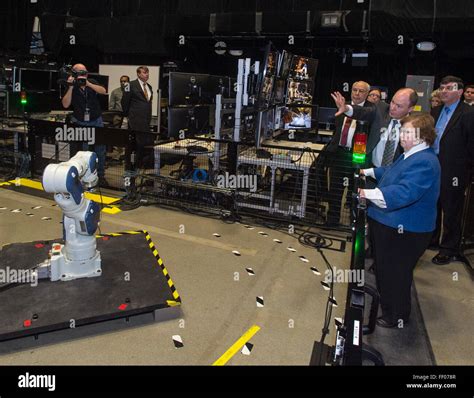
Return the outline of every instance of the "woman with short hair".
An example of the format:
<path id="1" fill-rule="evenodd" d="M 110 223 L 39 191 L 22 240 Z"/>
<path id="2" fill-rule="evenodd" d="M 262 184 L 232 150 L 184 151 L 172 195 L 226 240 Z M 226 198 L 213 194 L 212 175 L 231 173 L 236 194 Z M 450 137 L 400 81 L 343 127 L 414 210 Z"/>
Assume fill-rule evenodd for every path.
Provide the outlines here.
<path id="1" fill-rule="evenodd" d="M 434 120 L 428 113 L 420 113 L 401 119 L 400 143 L 405 152 L 391 166 L 362 170 L 362 173 L 377 179 L 377 188 L 360 190 L 360 196 L 369 200 L 368 214 L 369 226 L 373 238 L 376 280 L 381 302 L 382 315 L 377 321 L 378 326 L 390 328 L 401 327 L 408 322 L 411 306 L 411 288 L 413 277 L 413 271 L 420 257 L 429 245 L 436 223 L 437 205 L 440 189 L 440 166 L 437 156 L 431 147 L 436 137 Z"/>

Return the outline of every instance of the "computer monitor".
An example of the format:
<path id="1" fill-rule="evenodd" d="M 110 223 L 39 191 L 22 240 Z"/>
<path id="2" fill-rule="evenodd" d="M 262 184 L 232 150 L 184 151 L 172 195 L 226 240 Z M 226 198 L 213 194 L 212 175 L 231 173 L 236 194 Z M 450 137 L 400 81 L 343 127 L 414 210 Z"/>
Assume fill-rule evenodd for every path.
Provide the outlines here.
<path id="1" fill-rule="evenodd" d="M 293 56 L 294 55 L 284 49 L 280 56 L 279 61 L 278 70 L 278 74 L 277 74 L 279 78 L 284 79 L 288 78 Z"/>
<path id="2" fill-rule="evenodd" d="M 263 80 L 262 85 L 260 90 L 259 101 L 259 106 L 262 107 L 267 107 L 271 104 L 273 95 L 274 77 L 274 76 L 269 75 L 271 76 L 267 76 L 263 77 Z"/>
<path id="3" fill-rule="evenodd" d="M 313 101 L 313 81 L 309 80 L 301 81 L 292 79 L 288 79 L 287 98 L 286 105 L 311 105 Z"/>
<path id="4" fill-rule="evenodd" d="M 205 89 L 205 96 L 209 103 L 215 103 L 215 98 L 217 94 L 221 94 L 225 98 L 231 98 L 231 86 L 230 88 L 231 83 L 229 77 L 223 76 L 210 75 L 209 78 L 208 85 Z"/>
<path id="5" fill-rule="evenodd" d="M 265 110 L 258 112 L 258 120 L 255 139 L 256 147 L 259 148 L 262 144 L 264 140 L 271 138 L 275 129 L 275 108 L 270 108 Z"/>
<path id="6" fill-rule="evenodd" d="M 338 109 L 334 108 L 326 107 L 321 107 L 319 108 L 318 121 L 318 125 L 328 130 L 330 130 L 333 125 L 334 127 L 335 121 L 335 115 Z"/>
<path id="7" fill-rule="evenodd" d="M 273 101 L 274 87 L 274 83 L 277 72 L 277 68 L 278 64 L 279 54 L 273 46 L 272 43 L 269 43 L 266 48 L 263 65 L 261 69 L 259 84 L 258 97 L 258 105 L 260 108 L 267 107 L 271 105 Z"/>
<path id="8" fill-rule="evenodd" d="M 285 101 L 286 81 L 287 80 L 281 79 L 277 79 L 275 82 L 274 104 L 283 104 Z"/>
<path id="9" fill-rule="evenodd" d="M 23 90 L 48 91 L 55 88 L 51 83 L 51 72 L 53 71 L 48 70 L 28 69 L 24 68 L 20 68 L 19 73 L 19 79 L 22 91 Z"/>
<path id="10" fill-rule="evenodd" d="M 316 112 L 318 107 L 304 106 L 297 106 L 285 107 L 281 112 L 281 121 L 284 130 L 307 130 L 313 128 L 313 108 Z"/>
<path id="11" fill-rule="evenodd" d="M 171 138 L 179 138 L 178 139 L 190 137 L 200 134 L 207 133 L 209 128 L 209 118 L 210 106 L 184 106 L 180 107 L 168 107 L 168 137 Z"/>
<path id="12" fill-rule="evenodd" d="M 317 70 L 318 64 L 318 60 L 312 58 L 296 55 L 294 55 L 292 59 L 289 75 L 292 79 L 297 80 L 314 80 Z"/>
<path id="13" fill-rule="evenodd" d="M 206 74 L 187 73 L 177 72 L 169 72 L 169 106 L 186 105 L 193 105 L 206 104 L 210 103 L 209 84 L 210 75 Z"/>

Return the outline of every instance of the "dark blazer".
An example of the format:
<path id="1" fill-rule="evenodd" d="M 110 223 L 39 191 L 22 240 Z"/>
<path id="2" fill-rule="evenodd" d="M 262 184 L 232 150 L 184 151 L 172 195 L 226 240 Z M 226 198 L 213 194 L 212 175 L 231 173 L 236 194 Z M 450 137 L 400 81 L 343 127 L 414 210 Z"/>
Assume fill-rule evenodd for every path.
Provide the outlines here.
<path id="1" fill-rule="evenodd" d="M 389 112 L 389 104 L 382 101 L 380 101 L 372 107 L 367 107 L 353 106 L 353 119 L 362 120 L 366 121 L 370 123 L 369 137 L 367 143 L 367 158 L 370 163 L 372 163 L 372 153 L 379 142 L 382 132 L 389 127 L 391 119 Z M 393 161 L 395 161 L 403 152 L 402 146 L 398 145 L 395 154 Z"/>
<path id="2" fill-rule="evenodd" d="M 147 83 L 147 85 L 151 93 L 151 97 L 148 102 L 138 79 L 137 79 L 130 82 L 130 90 L 124 92 L 121 102 L 124 115 L 128 117 L 129 128 L 136 131 L 149 132 L 152 114 L 152 105 L 153 93 L 152 86 Z"/>
<path id="3" fill-rule="evenodd" d="M 343 127 L 344 120 L 346 116 L 343 114 L 344 115 L 340 115 L 335 118 L 335 130 L 331 140 L 328 144 L 326 148 L 327 152 L 335 152 L 338 148 L 341 135 Z M 372 103 L 366 100 L 364 104 L 364 107 L 373 107 L 376 106 Z"/>
<path id="4" fill-rule="evenodd" d="M 439 153 L 439 159 L 441 166 L 441 185 L 443 189 L 452 186 L 454 177 L 458 179 L 458 187 L 462 188 L 466 186 L 470 165 L 474 158 L 474 108 L 460 101 L 449 121 L 446 127 L 440 142 Z M 443 105 L 431 109 L 431 113 L 437 123 L 443 106 Z"/>

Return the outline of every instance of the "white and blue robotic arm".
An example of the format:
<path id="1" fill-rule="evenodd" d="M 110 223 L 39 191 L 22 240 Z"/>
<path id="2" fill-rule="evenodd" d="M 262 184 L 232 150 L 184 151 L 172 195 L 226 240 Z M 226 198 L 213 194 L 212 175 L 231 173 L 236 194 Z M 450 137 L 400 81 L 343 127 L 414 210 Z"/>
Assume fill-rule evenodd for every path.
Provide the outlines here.
<path id="1" fill-rule="evenodd" d="M 97 156 L 94 152 L 80 151 L 67 162 L 48 165 L 44 171 L 42 182 L 44 190 L 54 194 L 55 200 L 64 213 L 63 218 L 63 234 L 64 244 L 54 243 L 51 251 L 50 258 L 43 263 L 38 270 L 38 277 L 49 277 L 52 281 L 59 280 L 63 281 L 86 277 L 92 277 L 102 275 L 100 253 L 96 249 L 96 242 L 95 233 L 98 227 L 100 219 L 100 209 L 98 204 L 84 197 L 85 191 L 93 188 L 98 183 L 97 168 Z"/>

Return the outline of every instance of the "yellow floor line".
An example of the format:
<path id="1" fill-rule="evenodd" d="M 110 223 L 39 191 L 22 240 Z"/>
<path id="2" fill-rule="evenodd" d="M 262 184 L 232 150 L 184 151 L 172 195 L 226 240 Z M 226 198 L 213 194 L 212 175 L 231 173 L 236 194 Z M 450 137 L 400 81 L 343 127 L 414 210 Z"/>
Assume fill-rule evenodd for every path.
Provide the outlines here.
<path id="1" fill-rule="evenodd" d="M 41 182 L 37 181 L 35 181 L 23 178 L 17 178 L 17 179 L 9 181 L 10 183 L 15 185 L 18 186 L 24 186 L 35 189 L 39 190 L 43 190 L 43 187 Z"/>
<path id="2" fill-rule="evenodd" d="M 7 183 L 3 183 L 0 185 L 13 184 L 17 186 L 23 186 L 39 190 L 44 190 L 41 182 L 23 178 L 18 179 L 12 180 Z M 88 192 L 86 192 L 85 195 L 86 198 L 100 204 L 109 205 L 118 201 L 120 198 L 114 198 L 96 194 Z M 112 207 L 102 209 L 104 213 L 113 214 L 118 214 L 121 210 L 114 206 L 110 206 Z"/>
<path id="3" fill-rule="evenodd" d="M 254 325 L 227 350 L 218 360 L 213 363 L 213 366 L 224 366 L 243 346 L 260 330 L 259 326 Z"/>
<path id="4" fill-rule="evenodd" d="M 104 207 L 102 210 L 103 213 L 105 213 L 113 215 L 118 213 L 122 211 L 118 208 L 119 207 L 113 206 L 109 207 Z"/>
<path id="5" fill-rule="evenodd" d="M 102 201 L 101 199 L 101 195 L 94 194 L 89 192 L 86 192 L 85 194 L 86 198 L 87 198 L 98 203 L 102 203 L 106 205 L 108 205 L 118 201 L 120 199 L 118 198 L 107 197 L 102 195 Z"/>

